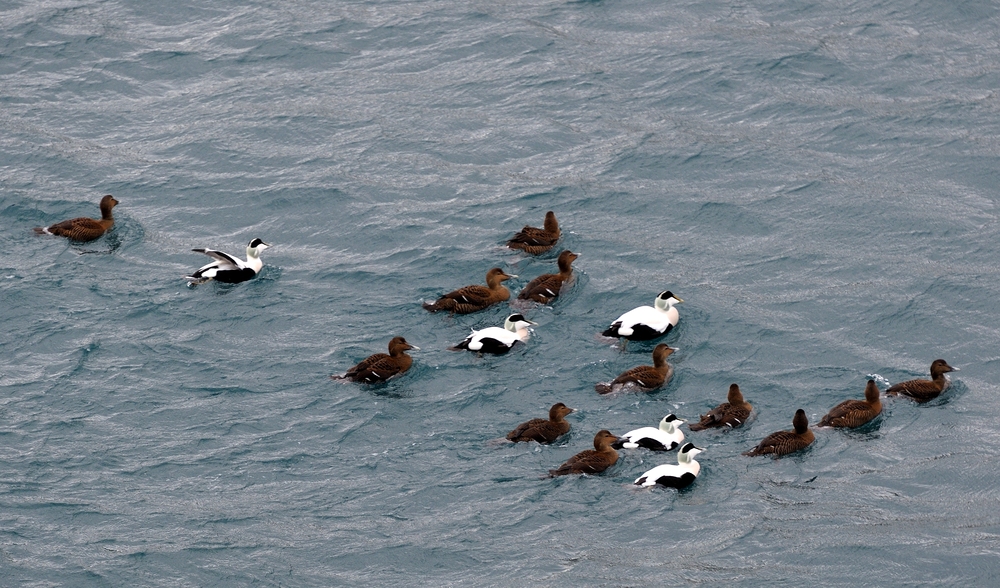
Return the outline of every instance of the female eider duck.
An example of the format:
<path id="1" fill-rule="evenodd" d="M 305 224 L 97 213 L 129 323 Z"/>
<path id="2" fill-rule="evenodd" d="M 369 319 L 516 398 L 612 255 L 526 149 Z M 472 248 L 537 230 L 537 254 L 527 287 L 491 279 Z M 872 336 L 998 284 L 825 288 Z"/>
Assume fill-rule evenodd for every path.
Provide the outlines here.
<path id="1" fill-rule="evenodd" d="M 502 284 L 502 282 L 518 276 L 510 275 L 499 268 L 492 268 L 487 272 L 486 277 L 487 286 L 477 285 L 466 286 L 443 295 L 435 302 L 425 302 L 422 306 L 430 312 L 445 311 L 461 314 L 466 314 L 482 310 L 492 305 L 510 299 L 509 289 Z"/>
<path id="2" fill-rule="evenodd" d="M 744 424 L 748 418 L 752 410 L 751 404 L 745 400 L 738 385 L 734 383 L 729 388 L 727 402 L 721 404 L 704 415 L 701 415 L 699 423 L 689 425 L 690 431 L 700 431 L 708 428 L 721 427 L 735 428 Z"/>
<path id="3" fill-rule="evenodd" d="M 34 232 L 38 234 L 47 234 L 66 237 L 74 241 L 85 242 L 94 240 L 100 237 L 114 225 L 114 219 L 112 213 L 113 207 L 119 203 L 112 195 L 105 195 L 100 202 L 100 208 L 102 216 L 100 220 L 84 217 L 76 218 L 60 222 L 47 227 L 34 227 Z"/>
<path id="4" fill-rule="evenodd" d="M 864 400 L 851 399 L 843 401 L 830 410 L 818 423 L 818 427 L 855 428 L 865 424 L 876 418 L 881 413 L 882 407 L 880 399 L 880 393 L 874 381 L 870 379 L 866 385 Z"/>
<path id="5" fill-rule="evenodd" d="M 555 245 L 561 234 L 554 212 L 547 211 L 544 221 L 544 228 L 526 226 L 506 243 L 508 248 L 522 250 L 531 255 L 538 255 L 547 251 Z"/>
<path id="6" fill-rule="evenodd" d="M 544 304 L 548 303 L 560 294 L 562 288 L 572 277 L 571 263 L 580 256 L 568 250 L 560 253 L 557 261 L 560 272 L 556 274 L 544 274 L 537 277 L 527 284 L 519 294 L 518 299 L 535 301 Z"/>
<path id="7" fill-rule="evenodd" d="M 396 336 L 388 344 L 389 354 L 379 353 L 370 356 L 358 363 L 343 374 L 330 377 L 334 379 L 345 379 L 355 382 L 370 384 L 383 382 L 408 370 L 412 364 L 412 359 L 405 351 L 410 350 L 419 350 L 419 348 L 410 344 L 402 337 Z"/>
<path id="8" fill-rule="evenodd" d="M 930 369 L 932 380 L 915 379 L 899 383 L 887 389 L 886 394 L 890 396 L 903 395 L 911 398 L 919 403 L 925 403 L 937 397 L 950 385 L 944 374 L 948 372 L 958 371 L 958 368 L 952 367 L 944 359 L 937 359 L 931 364 Z"/>
<path id="9" fill-rule="evenodd" d="M 595 435 L 594 442 L 595 449 L 583 451 L 573 456 L 559 467 L 549 471 L 549 477 L 554 477 L 573 474 L 596 474 L 604 471 L 616 463 L 619 457 L 612 445 L 619 439 L 607 430 L 601 430 Z"/>
<path id="10" fill-rule="evenodd" d="M 608 337 L 619 337 L 631 340 L 651 340 L 665 335 L 678 323 L 679 314 L 674 305 L 684 302 L 669 291 L 664 291 L 657 296 L 654 302 L 655 307 L 641 306 L 627 312 L 614 321 L 601 335 Z"/>
<path id="11" fill-rule="evenodd" d="M 595 385 L 595 390 L 601 394 L 606 394 L 620 391 L 625 388 L 636 388 L 640 391 L 648 392 L 660 387 L 670 380 L 673 374 L 673 367 L 667 363 L 667 357 L 677 350 L 664 344 L 658 344 L 652 354 L 654 362 L 653 366 L 644 365 L 632 368 L 622 373 L 610 383 L 599 383 Z"/>
<path id="12" fill-rule="evenodd" d="M 534 441 L 545 444 L 552 443 L 559 437 L 569 432 L 571 424 L 563 418 L 575 411 L 559 401 L 550 408 L 548 419 L 535 418 L 519 425 L 505 437 L 512 442 L 523 442 Z"/>
<path id="13" fill-rule="evenodd" d="M 496 355 L 506 354 L 516 343 L 526 341 L 530 335 L 527 327 L 538 324 L 528 320 L 521 313 L 516 313 L 507 317 L 503 327 L 488 327 L 477 331 L 473 330 L 467 338 L 453 347 L 449 350 L 459 350 L 466 349 L 483 353 L 498 354 Z"/>
<path id="14" fill-rule="evenodd" d="M 794 430 L 790 431 L 780 431 L 772 433 L 763 439 L 756 448 L 742 454 L 746 456 L 754 456 L 771 454 L 777 457 L 798 451 L 807 447 L 814 441 L 814 435 L 808 424 L 808 420 L 803 409 L 797 409 L 792 421 Z"/>
<path id="15" fill-rule="evenodd" d="M 700 472 L 700 464 L 692 458 L 704 450 L 695 446 L 689 442 L 680 449 L 677 455 L 678 464 L 664 464 L 651 469 L 635 480 L 634 485 L 649 487 L 659 485 L 680 489 L 689 486 L 697 477 Z"/>
<path id="16" fill-rule="evenodd" d="M 249 242 L 246 250 L 247 260 L 244 262 L 226 253 L 209 249 L 197 248 L 192 250 L 209 256 L 217 260 L 204 266 L 185 278 L 189 280 L 191 286 L 214 280 L 225 283 L 238 283 L 249 280 L 257 276 L 263 265 L 259 254 L 270 245 L 257 238 Z"/>
<path id="17" fill-rule="evenodd" d="M 619 441 L 620 446 L 626 448 L 634 448 L 641 447 L 656 451 L 666 451 L 676 449 L 684 439 L 684 433 L 678 428 L 684 421 L 679 419 L 673 414 L 668 414 L 660 422 L 658 428 L 650 427 L 643 427 L 626 433 Z"/>

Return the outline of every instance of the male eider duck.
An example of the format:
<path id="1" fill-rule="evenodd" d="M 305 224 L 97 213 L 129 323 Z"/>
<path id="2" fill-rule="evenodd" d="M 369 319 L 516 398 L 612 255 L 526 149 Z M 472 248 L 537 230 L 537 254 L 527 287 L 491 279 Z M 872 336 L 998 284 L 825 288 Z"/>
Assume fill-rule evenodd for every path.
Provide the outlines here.
<path id="1" fill-rule="evenodd" d="M 673 367 L 667 363 L 667 357 L 677 350 L 664 344 L 658 344 L 653 352 L 654 366 L 645 365 L 634 367 L 622 373 L 610 383 L 600 383 L 595 386 L 595 390 L 601 394 L 606 394 L 620 391 L 625 388 L 636 388 L 640 391 L 647 392 L 660 387 L 670 380 L 673 374 Z"/>
<path id="2" fill-rule="evenodd" d="M 516 313 L 507 317 L 503 327 L 488 327 L 479 331 L 474 330 L 466 339 L 449 349 L 454 350 L 467 349 L 473 351 L 500 355 L 505 354 L 518 342 L 526 341 L 530 335 L 527 327 L 538 324 L 528 320 L 521 313 Z"/>
<path id="3" fill-rule="evenodd" d="M 692 458 L 704 450 L 695 446 L 691 443 L 686 443 L 679 451 L 677 455 L 678 464 L 664 464 L 651 469 L 635 480 L 634 485 L 649 487 L 659 485 L 680 489 L 689 486 L 697 477 L 700 472 L 700 464 Z"/>
<path id="4" fill-rule="evenodd" d="M 550 408 L 548 419 L 535 418 L 519 425 L 505 437 L 512 442 L 521 442 L 534 441 L 545 444 L 552 443 L 559 437 L 569 432 L 571 424 L 564 419 L 565 416 L 575 411 L 559 401 Z"/>
<path id="5" fill-rule="evenodd" d="M 817 424 L 821 427 L 855 428 L 870 422 L 881 413 L 882 407 L 879 390 L 873 380 L 869 380 L 866 385 L 864 400 L 851 399 L 843 401 L 830 410 Z"/>
<path id="6" fill-rule="evenodd" d="M 950 385 L 944 374 L 948 372 L 958 371 L 958 368 L 952 367 L 944 359 L 937 359 L 930 365 L 931 380 L 916 379 L 899 383 L 887 389 L 886 394 L 890 396 L 903 395 L 911 398 L 919 403 L 925 403 L 937 397 Z"/>
<path id="7" fill-rule="evenodd" d="M 582 451 L 572 457 L 559 467 L 549 471 L 549 477 L 554 477 L 573 474 L 596 474 L 604 471 L 616 463 L 619 457 L 612 445 L 618 438 L 607 430 L 601 430 L 595 435 L 594 442 L 595 449 Z"/>
<path id="8" fill-rule="evenodd" d="M 669 291 L 664 291 L 659 294 L 654 301 L 655 307 L 641 306 L 627 312 L 614 321 L 601 335 L 608 337 L 619 337 L 631 340 L 651 340 L 665 335 L 678 323 L 679 314 L 674 305 L 684 302 Z"/>
<path id="9" fill-rule="evenodd" d="M 526 226 L 506 243 L 508 248 L 521 250 L 533 255 L 538 255 L 547 251 L 555 245 L 561 234 L 554 212 L 547 211 L 544 221 L 544 228 Z"/>
<path id="10" fill-rule="evenodd" d="M 558 296 L 563 285 L 572 278 L 571 263 L 580 256 L 568 250 L 560 253 L 557 261 L 560 273 L 556 274 L 544 274 L 537 277 L 527 284 L 519 294 L 517 299 L 532 300 L 539 303 L 546 304 Z"/>
<path id="11" fill-rule="evenodd" d="M 34 232 L 38 234 L 47 234 L 66 237 L 74 241 L 85 242 L 94 240 L 100 237 L 114 225 L 114 219 L 112 213 L 113 207 L 119 203 L 112 195 L 105 195 L 100 202 L 100 207 L 102 218 L 98 220 L 85 217 L 76 218 L 60 222 L 47 227 L 34 227 Z"/>
<path id="12" fill-rule="evenodd" d="M 213 279 L 225 283 L 238 283 L 249 280 L 257 276 L 263 265 L 259 254 L 270 245 L 257 238 L 249 242 L 246 250 L 247 260 L 244 262 L 226 253 L 209 249 L 197 248 L 192 250 L 209 256 L 217 260 L 204 266 L 185 278 L 189 280 L 191 286 L 203 283 Z"/>
<path id="13" fill-rule="evenodd" d="M 436 302 L 425 302 L 422 306 L 430 312 L 445 311 L 461 314 L 466 314 L 482 310 L 492 305 L 509 299 L 510 295 L 508 288 L 504 286 L 502 282 L 518 276 L 510 275 L 499 268 L 491 268 L 486 275 L 487 286 L 477 285 L 469 285 L 443 295 Z"/>
<path id="14" fill-rule="evenodd" d="M 689 425 L 690 431 L 700 431 L 708 428 L 721 427 L 735 428 L 744 425 L 752 410 L 751 404 L 745 400 L 738 385 L 734 383 L 729 388 L 727 402 L 721 404 L 704 415 L 701 415 L 699 423 Z"/>
<path id="15" fill-rule="evenodd" d="M 660 422 L 658 428 L 650 427 L 644 427 L 627 432 L 618 441 L 621 447 L 630 448 L 642 447 L 655 451 L 666 451 L 676 449 L 684 439 L 684 433 L 678 428 L 684 421 L 679 419 L 673 414 L 667 414 Z"/>
<path id="16" fill-rule="evenodd" d="M 807 447 L 814 441 L 814 434 L 808 426 L 808 420 L 803 409 L 797 409 L 792 421 L 794 430 L 790 431 L 780 431 L 772 433 L 763 439 L 756 448 L 742 454 L 746 456 L 754 456 L 772 454 L 777 457 L 798 451 Z"/>
<path id="17" fill-rule="evenodd" d="M 383 382 L 408 370 L 412 364 L 412 359 L 405 351 L 410 350 L 419 350 L 419 348 L 410 344 L 402 337 L 396 336 L 388 344 L 389 354 L 379 353 L 370 356 L 340 375 L 331 376 L 332 379 L 344 379 L 369 384 Z"/>

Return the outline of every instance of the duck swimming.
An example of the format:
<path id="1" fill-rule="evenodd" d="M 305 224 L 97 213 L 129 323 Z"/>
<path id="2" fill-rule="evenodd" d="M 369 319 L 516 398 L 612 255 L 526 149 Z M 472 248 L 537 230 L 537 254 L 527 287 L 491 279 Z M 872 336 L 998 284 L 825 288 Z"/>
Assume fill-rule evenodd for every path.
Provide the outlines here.
<path id="1" fill-rule="evenodd" d="M 669 291 L 664 291 L 657 296 L 654 302 L 655 307 L 641 306 L 627 312 L 614 321 L 601 335 L 608 337 L 620 337 L 630 340 L 649 340 L 661 337 L 669 332 L 679 322 L 679 314 L 674 305 L 684 302 Z"/>
<path id="2" fill-rule="evenodd" d="M 626 388 L 635 388 L 643 392 L 652 391 L 662 386 L 672 378 L 673 372 L 673 367 L 667 363 L 667 359 L 676 349 L 670 347 L 665 344 L 658 344 L 653 352 L 654 366 L 645 365 L 634 367 L 622 373 L 610 383 L 600 383 L 594 386 L 596 391 L 601 394 L 606 394 L 620 391 Z"/>
<path id="3" fill-rule="evenodd" d="M 607 430 L 601 430 L 595 435 L 594 442 L 595 449 L 581 452 L 573 456 L 558 468 L 549 471 L 549 477 L 554 477 L 573 474 L 594 474 L 601 473 L 616 463 L 619 455 L 611 445 L 619 439 Z"/>
<path id="4" fill-rule="evenodd" d="M 684 439 L 684 433 L 679 429 L 679 425 L 685 423 L 673 414 L 667 414 L 660 422 L 657 428 L 651 427 L 644 427 L 625 433 L 619 440 L 620 446 L 626 448 L 636 448 L 641 447 L 656 451 L 666 451 L 675 449 Z"/>
<path id="5" fill-rule="evenodd" d="M 527 284 L 519 294 L 517 299 L 530 300 L 544 304 L 548 303 L 560 294 L 562 288 L 572 277 L 572 270 L 571 265 L 580 255 L 566 250 L 560 253 L 557 262 L 560 270 L 558 274 L 544 274 L 537 277 Z"/>
<path id="6" fill-rule="evenodd" d="M 916 379 L 899 383 L 887 389 L 886 396 L 892 396 L 903 395 L 911 398 L 919 403 L 925 403 L 937 397 L 950 385 L 944 374 L 953 371 L 958 371 L 958 368 L 952 367 L 944 359 L 937 359 L 930 365 L 931 380 Z"/>
<path id="7" fill-rule="evenodd" d="M 814 441 L 814 435 L 808 426 L 808 420 L 803 409 L 797 409 L 792 421 L 794 430 L 790 431 L 780 431 L 770 434 L 761 441 L 756 448 L 742 454 L 746 456 L 755 456 L 769 454 L 776 456 L 786 455 L 805 448 Z"/>
<path id="8" fill-rule="evenodd" d="M 873 380 L 869 380 L 866 385 L 864 400 L 846 400 L 838 404 L 822 417 L 817 426 L 824 427 L 855 428 L 864 425 L 878 416 L 883 411 L 878 388 Z"/>
<path id="9" fill-rule="evenodd" d="M 549 409 L 549 419 L 534 418 L 519 425 L 506 436 L 509 441 L 520 442 L 534 441 L 544 444 L 552 443 L 559 437 L 569 432 L 571 424 L 563 418 L 575 411 L 560 402 L 555 404 Z"/>
<path id="10" fill-rule="evenodd" d="M 114 225 L 112 210 L 119 202 L 111 195 L 105 195 L 100 202 L 100 208 L 102 216 L 100 220 L 84 217 L 76 218 L 60 222 L 47 227 L 34 227 L 34 232 L 38 234 L 47 234 L 65 237 L 74 241 L 85 242 L 94 240 L 100 237 Z"/>
<path id="11" fill-rule="evenodd" d="M 412 359 L 405 351 L 410 350 L 419 350 L 419 348 L 408 343 L 403 337 L 398 336 L 391 339 L 388 345 L 389 354 L 379 353 L 371 355 L 348 370 L 343 374 L 331 376 L 334 380 L 343 379 L 367 384 L 380 383 L 405 372 L 412 366 Z"/>
<path id="12" fill-rule="evenodd" d="M 646 487 L 658 485 L 680 489 L 688 486 L 694 482 L 700 472 L 700 464 L 692 458 L 704 450 L 695 446 L 691 443 L 686 443 L 679 451 L 677 455 L 678 464 L 664 464 L 651 469 L 635 480 L 634 484 Z"/>
<path id="13" fill-rule="evenodd" d="M 434 302 L 424 302 L 422 306 L 430 312 L 447 311 L 459 314 L 466 314 L 482 310 L 492 305 L 510 299 L 510 293 L 508 289 L 502 282 L 518 276 L 510 275 L 499 268 L 491 268 L 486 275 L 486 286 L 478 285 L 471 285 L 460 288 L 444 295 Z"/>
<path id="14" fill-rule="evenodd" d="M 189 276 L 185 276 L 192 286 L 213 280 L 224 283 L 237 283 L 249 280 L 257 276 L 263 265 L 259 257 L 261 252 L 271 246 L 259 239 L 256 238 L 249 242 L 246 251 L 247 258 L 246 263 L 226 253 L 209 249 L 196 248 L 191 251 L 202 253 L 217 260 L 203 266 Z"/>
<path id="15" fill-rule="evenodd" d="M 559 239 L 561 234 L 558 222 L 553 211 L 548 211 L 545 216 L 543 228 L 526 226 L 512 237 L 507 243 L 507 247 L 524 251 L 532 255 L 538 255 L 551 249 Z"/>
<path id="16" fill-rule="evenodd" d="M 727 402 L 719 405 L 700 418 L 700 422 L 689 425 L 690 431 L 700 431 L 708 428 L 721 427 L 735 428 L 744 424 L 752 411 L 751 403 L 745 401 L 738 384 L 732 383 L 729 389 Z"/>
<path id="17" fill-rule="evenodd" d="M 477 331 L 473 330 L 467 338 L 450 349 L 457 350 L 467 349 L 473 351 L 500 355 L 505 354 L 517 343 L 525 341 L 529 338 L 530 334 L 526 327 L 537 324 L 528 320 L 520 313 L 516 313 L 507 317 L 503 327 L 488 327 Z"/>

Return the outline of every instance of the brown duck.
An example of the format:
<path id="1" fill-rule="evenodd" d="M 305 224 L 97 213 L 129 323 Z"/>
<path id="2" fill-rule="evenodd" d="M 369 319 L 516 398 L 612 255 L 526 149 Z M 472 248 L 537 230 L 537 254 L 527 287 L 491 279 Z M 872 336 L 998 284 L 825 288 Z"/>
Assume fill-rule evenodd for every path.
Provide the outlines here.
<path id="1" fill-rule="evenodd" d="M 859 427 L 871 421 L 881 413 L 882 407 L 879 390 L 873 380 L 869 380 L 866 385 L 864 400 L 851 399 L 843 401 L 830 410 L 819 422 L 817 426 L 824 427 L 851 428 Z"/>
<path id="2" fill-rule="evenodd" d="M 604 471 L 616 463 L 618 459 L 618 453 L 611 446 L 618 438 L 607 430 L 601 430 L 595 435 L 594 442 L 595 449 L 581 452 L 573 456 L 558 468 L 549 471 L 549 477 L 573 474 L 596 474 Z"/>
<path id="3" fill-rule="evenodd" d="M 752 410 L 751 404 L 745 400 L 738 385 L 734 383 L 730 386 L 726 402 L 721 404 L 707 413 L 701 416 L 699 422 L 689 425 L 690 431 L 700 431 L 708 428 L 725 427 L 735 428 L 744 425 Z"/>
<path id="4" fill-rule="evenodd" d="M 537 277 L 527 284 L 523 290 L 519 293 L 518 298 L 546 304 L 559 295 L 564 283 L 572 278 L 571 263 L 580 256 L 565 249 L 558 257 L 558 265 L 560 272 L 556 274 L 544 274 Z"/>
<path id="5" fill-rule="evenodd" d="M 756 448 L 742 454 L 746 456 L 753 456 L 771 454 L 777 457 L 798 451 L 810 445 L 814 440 L 814 435 L 808 425 L 808 420 L 803 409 L 798 409 L 793 418 L 794 431 L 780 431 L 770 434 L 761 441 Z"/>
<path id="6" fill-rule="evenodd" d="M 549 409 L 549 419 L 535 418 L 519 425 L 505 437 L 509 440 L 515 442 L 522 442 L 533 441 L 546 444 L 554 442 L 557 438 L 567 433 L 570 429 L 570 423 L 563 418 L 574 411 L 561 402 L 555 404 Z"/>
<path id="7" fill-rule="evenodd" d="M 886 396 L 906 395 L 919 403 L 928 402 L 941 394 L 950 385 L 948 380 L 943 374 L 959 370 L 951 366 L 943 359 L 937 359 L 930 365 L 931 380 L 916 379 L 899 383 L 887 389 Z"/>
<path id="8" fill-rule="evenodd" d="M 332 379 L 346 379 L 354 382 L 369 383 L 378 383 L 405 372 L 412 366 L 412 359 L 405 351 L 410 350 L 419 350 L 419 348 L 410 344 L 402 337 L 394 337 L 388 344 L 389 354 L 379 353 L 370 356 L 351 368 L 343 374 L 331 376 Z"/>
<path id="9" fill-rule="evenodd" d="M 595 390 L 602 394 L 617 392 L 627 387 L 632 387 L 644 392 L 650 391 L 660 387 L 670 380 L 673 374 L 673 367 L 665 361 L 676 349 L 670 347 L 665 344 L 658 344 L 653 352 L 654 366 L 643 365 L 632 368 L 622 373 L 609 384 L 601 383 L 595 385 Z"/>
<path id="10" fill-rule="evenodd" d="M 509 248 L 522 250 L 529 254 L 536 255 L 546 252 L 553 247 L 560 237 L 561 233 L 554 212 L 547 211 L 544 221 L 544 228 L 526 226 L 506 243 Z"/>
<path id="11" fill-rule="evenodd" d="M 518 276 L 506 274 L 501 268 L 493 268 L 486 273 L 487 286 L 477 285 L 469 285 L 443 295 L 434 303 L 426 302 L 422 306 L 430 312 L 445 311 L 461 314 L 466 314 L 482 310 L 492 305 L 510 299 L 510 293 L 508 289 L 501 282 Z"/>
<path id="12" fill-rule="evenodd" d="M 100 208 L 102 216 L 100 220 L 84 217 L 76 218 L 60 222 L 48 227 L 34 227 L 35 234 L 48 234 L 66 237 L 70 240 L 84 242 L 95 240 L 100 237 L 115 224 L 112 212 L 113 207 L 119 203 L 112 195 L 105 195 L 100 202 Z"/>

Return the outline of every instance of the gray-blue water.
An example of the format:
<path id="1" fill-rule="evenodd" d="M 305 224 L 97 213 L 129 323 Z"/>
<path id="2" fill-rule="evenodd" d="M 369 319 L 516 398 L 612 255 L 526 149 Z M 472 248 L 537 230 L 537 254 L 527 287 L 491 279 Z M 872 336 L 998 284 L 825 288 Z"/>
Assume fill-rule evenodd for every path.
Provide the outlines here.
<path id="1" fill-rule="evenodd" d="M 1000 575 L 998 348 L 998 157 L 1000 146 L 1000 20 L 995 3 L 897 0 L 843 3 L 637 0 L 504 2 L 417 0 L 146 2 L 130 0 L 38 0 L 0 2 L 0 586 L 687 585 L 991 585 Z M 539 324 L 529 344 L 499 359 L 446 351 L 474 328 L 502 323 L 509 306 L 458 317 L 428 314 L 420 302 L 482 278 L 493 265 L 519 275 L 512 288 L 553 269 L 556 252 L 533 259 L 502 248 L 506 238 L 552 209 L 564 225 L 561 246 L 580 252 L 575 287 L 550 306 L 525 310 Z M 632 450 L 604 475 L 545 479 L 540 476 L 584 448 L 601 427 L 619 433 L 656 422 L 670 411 L 689 421 L 723 400 L 730 382 L 738 382 L 758 414 L 744 429 L 688 434 L 704 451 L 701 477 L 686 491 L 634 489 L 633 478 L 674 456 Z M 813 423 L 840 399 L 861 397 L 869 374 L 894 382 L 923 376 L 938 356 L 961 369 L 942 398 L 925 405 L 890 398 L 879 422 L 856 432 L 820 430 L 811 449 L 779 460 L 740 456 L 803 407 Z M 680 326 L 664 340 L 677 347 L 674 381 L 656 393 L 598 396 L 592 385 L 649 360 L 653 342 L 618 347 L 596 336 L 611 320 L 666 288 L 683 298 Z M 254 236 L 273 244 L 260 277 L 242 285 L 187 288 L 181 276 L 210 260 L 189 250 L 204 246 L 240 254 Z M 327 377 L 384 348 L 398 334 L 421 347 L 410 373 L 383 386 L 338 385 Z M 85 245 L 32 234 L 32 227 L 96 213 L 101 194 L 120 200 L 112 234 Z M 576 409 L 570 435 L 552 446 L 498 444 L 498 438 L 559 400 Z"/>

